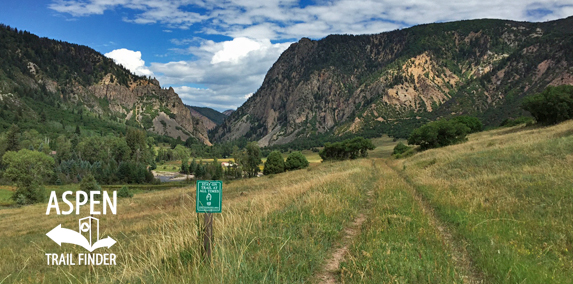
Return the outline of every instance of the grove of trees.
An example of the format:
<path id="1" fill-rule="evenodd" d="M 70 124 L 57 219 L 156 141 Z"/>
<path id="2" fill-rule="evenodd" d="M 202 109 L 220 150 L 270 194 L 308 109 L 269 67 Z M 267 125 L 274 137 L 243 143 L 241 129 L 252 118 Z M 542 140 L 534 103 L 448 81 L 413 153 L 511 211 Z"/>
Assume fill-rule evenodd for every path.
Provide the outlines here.
<path id="1" fill-rule="evenodd" d="M 442 147 L 458 143 L 467 140 L 466 136 L 470 131 L 469 127 L 462 123 L 452 120 L 441 119 L 436 121 L 430 122 L 413 131 L 408 139 L 408 143 L 411 145 L 419 145 L 422 150 L 426 150 L 428 149 Z"/>
<path id="2" fill-rule="evenodd" d="M 345 140 L 341 142 L 330 143 L 326 143 L 323 148 L 319 153 L 320 157 L 325 161 L 332 160 L 338 160 L 355 159 L 359 157 L 367 157 L 368 153 L 367 151 L 375 149 L 375 147 L 370 140 L 362 137 L 356 137 L 356 138 Z"/>

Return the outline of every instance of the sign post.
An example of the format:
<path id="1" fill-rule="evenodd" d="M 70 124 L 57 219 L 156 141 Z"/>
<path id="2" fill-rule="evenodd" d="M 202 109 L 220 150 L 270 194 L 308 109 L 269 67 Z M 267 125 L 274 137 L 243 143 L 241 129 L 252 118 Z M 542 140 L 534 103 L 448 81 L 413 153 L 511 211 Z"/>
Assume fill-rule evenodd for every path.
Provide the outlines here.
<path id="1" fill-rule="evenodd" d="M 212 247 L 213 231 L 212 227 L 213 219 L 212 213 L 221 213 L 222 203 L 222 181 L 213 181 L 197 180 L 196 187 L 196 213 L 205 213 L 204 218 L 203 243 L 203 247 L 206 258 L 211 259 Z"/>

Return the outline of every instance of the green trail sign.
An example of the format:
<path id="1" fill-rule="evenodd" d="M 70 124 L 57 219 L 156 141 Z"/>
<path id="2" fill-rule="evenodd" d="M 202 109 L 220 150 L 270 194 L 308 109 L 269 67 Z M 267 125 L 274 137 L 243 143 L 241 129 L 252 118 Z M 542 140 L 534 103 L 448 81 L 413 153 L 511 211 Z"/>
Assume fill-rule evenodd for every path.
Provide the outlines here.
<path id="1" fill-rule="evenodd" d="M 221 213 L 222 203 L 222 181 L 217 181 L 197 180 L 196 185 L 196 213 Z"/>

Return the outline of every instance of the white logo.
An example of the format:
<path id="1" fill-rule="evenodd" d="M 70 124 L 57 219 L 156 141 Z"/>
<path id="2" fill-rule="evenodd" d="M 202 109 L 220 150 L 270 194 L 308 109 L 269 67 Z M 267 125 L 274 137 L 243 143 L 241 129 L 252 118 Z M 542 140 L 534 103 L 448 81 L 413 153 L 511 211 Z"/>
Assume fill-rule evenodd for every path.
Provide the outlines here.
<path id="1" fill-rule="evenodd" d="M 99 219 L 92 217 L 80 218 L 78 231 L 62 228 L 61 224 L 50 231 L 46 235 L 60 246 L 64 243 L 74 244 L 83 247 L 91 253 L 81 253 L 76 254 L 68 253 L 45 253 L 48 265 L 116 265 L 116 255 L 112 253 L 92 253 L 96 249 L 104 247 L 110 248 L 117 242 L 110 237 L 100 239 L 99 230 Z M 117 211 L 117 192 L 113 191 L 112 199 L 106 191 L 90 191 L 89 194 L 79 190 L 75 192 L 75 207 L 73 203 L 66 197 L 74 194 L 72 191 L 67 191 L 62 194 L 61 201 L 68 205 L 69 210 L 64 211 L 60 211 L 59 199 L 55 191 L 51 192 L 46 213 L 46 215 L 50 215 L 50 211 L 54 209 L 57 215 L 67 215 L 75 213 L 76 215 L 80 215 L 80 207 L 89 203 L 90 215 L 104 215 L 109 211 L 115 215 Z M 103 211 L 97 211 L 95 206 L 101 204 Z M 100 201 L 98 197 L 101 193 L 103 199 Z"/>
<path id="2" fill-rule="evenodd" d="M 117 242 L 110 237 L 99 239 L 99 219 L 92 217 L 87 217 L 79 220 L 79 231 L 77 232 L 67 228 L 63 228 L 59 225 L 46 234 L 50 238 L 59 245 L 63 243 L 68 243 L 78 245 L 91 252 L 98 248 L 105 247 L 109 248 Z M 83 233 L 88 235 L 88 237 L 84 236 Z M 94 224 L 96 228 L 93 228 Z"/>

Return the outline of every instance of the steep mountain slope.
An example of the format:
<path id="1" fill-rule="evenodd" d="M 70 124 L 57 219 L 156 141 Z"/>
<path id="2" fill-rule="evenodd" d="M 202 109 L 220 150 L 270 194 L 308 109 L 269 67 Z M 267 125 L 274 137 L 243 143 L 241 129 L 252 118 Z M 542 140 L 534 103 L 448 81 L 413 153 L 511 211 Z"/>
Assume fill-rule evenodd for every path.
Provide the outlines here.
<path id="1" fill-rule="evenodd" d="M 226 110 L 221 113 L 225 114 L 227 116 L 229 116 L 236 110 L 230 109 L 228 110 Z"/>
<path id="2" fill-rule="evenodd" d="M 400 137 L 407 136 L 414 127 L 439 117 L 463 114 L 478 115 L 488 125 L 494 125 L 508 117 L 522 114 L 519 105 L 524 96 L 540 91 L 548 85 L 573 84 L 573 17 L 546 23 L 532 23 L 495 20 L 477 20 L 425 25 L 374 35 L 333 35 L 317 41 L 304 38 L 289 47 L 268 72 L 261 87 L 248 101 L 212 132 L 212 138 L 219 142 L 244 137 L 257 141 L 263 146 L 288 143 L 298 138 L 324 134 L 360 133 L 369 136 L 385 133 Z"/>
<path id="3" fill-rule="evenodd" d="M 210 130 L 221 124 L 228 115 L 225 114 L 213 109 L 207 107 L 203 107 L 191 106 L 186 105 L 190 112 L 193 117 L 201 119 L 207 130 Z"/>
<path id="4" fill-rule="evenodd" d="M 43 104 L 56 111 L 49 112 L 87 113 L 106 123 L 122 123 L 142 128 L 155 133 L 185 140 L 189 137 L 194 137 L 206 144 L 210 144 L 206 129 L 201 120 L 193 118 L 179 97 L 172 88 L 167 89 L 161 88 L 157 80 L 134 75 L 126 69 L 116 64 L 110 59 L 88 47 L 38 37 L 30 33 L 0 25 L 0 95 L 3 99 L 5 114 L 0 119 L 3 128 L 24 118 L 32 120 L 39 118 L 54 120 L 56 115 L 46 118 L 43 108 L 36 104 Z"/>

